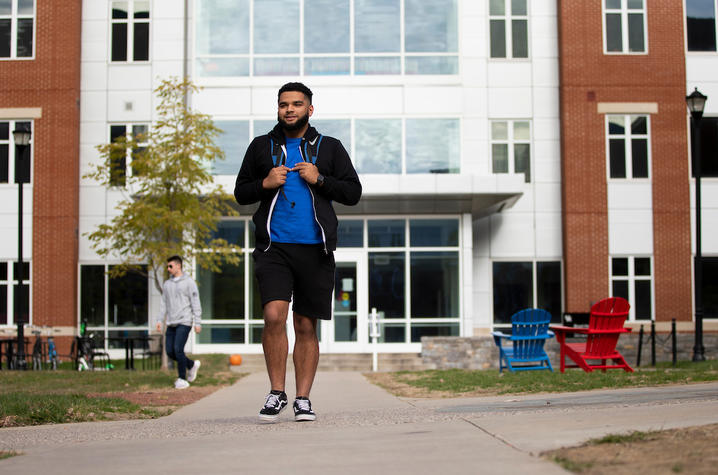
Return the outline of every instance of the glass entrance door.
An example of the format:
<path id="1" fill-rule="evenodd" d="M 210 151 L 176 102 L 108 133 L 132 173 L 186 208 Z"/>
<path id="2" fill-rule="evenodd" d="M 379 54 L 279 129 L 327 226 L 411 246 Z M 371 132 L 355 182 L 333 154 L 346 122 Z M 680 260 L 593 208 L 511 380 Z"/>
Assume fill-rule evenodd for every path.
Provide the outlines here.
<path id="1" fill-rule="evenodd" d="M 331 321 L 322 321 L 322 350 L 335 353 L 348 352 L 359 352 L 366 351 L 368 340 L 366 274 L 366 268 L 365 259 L 362 253 L 353 253 L 340 251 L 335 253 L 336 268 L 335 277 L 335 284 L 332 307 L 333 313 Z"/>

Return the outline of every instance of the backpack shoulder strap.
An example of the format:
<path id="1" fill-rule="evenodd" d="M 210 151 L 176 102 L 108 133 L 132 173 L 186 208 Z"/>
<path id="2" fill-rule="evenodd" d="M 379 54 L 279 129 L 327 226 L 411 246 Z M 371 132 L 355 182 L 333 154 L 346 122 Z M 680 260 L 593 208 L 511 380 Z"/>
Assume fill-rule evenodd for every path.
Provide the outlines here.
<path id="1" fill-rule="evenodd" d="M 280 144 L 276 142 L 270 137 L 270 151 L 273 163 L 275 167 L 280 165 L 282 161 L 283 155 L 282 149 Z"/>
<path id="2" fill-rule="evenodd" d="M 319 147 L 321 143 L 323 137 L 320 133 L 314 140 L 310 142 L 308 140 L 305 144 L 305 156 L 308 157 L 312 164 L 316 164 L 316 160 L 318 156 L 319 151 Z"/>

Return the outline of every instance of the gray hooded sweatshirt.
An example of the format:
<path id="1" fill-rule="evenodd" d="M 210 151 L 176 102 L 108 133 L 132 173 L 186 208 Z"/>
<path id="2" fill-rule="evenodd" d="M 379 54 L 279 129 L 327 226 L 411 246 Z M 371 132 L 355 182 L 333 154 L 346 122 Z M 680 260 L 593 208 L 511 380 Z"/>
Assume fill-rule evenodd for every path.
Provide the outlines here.
<path id="1" fill-rule="evenodd" d="M 190 326 L 196 326 L 201 325 L 201 307 L 197 285 L 188 275 L 183 273 L 180 277 L 167 279 L 163 285 L 163 294 L 161 300 L 158 322 L 164 322 L 169 326 L 175 326 L 180 324 Z"/>

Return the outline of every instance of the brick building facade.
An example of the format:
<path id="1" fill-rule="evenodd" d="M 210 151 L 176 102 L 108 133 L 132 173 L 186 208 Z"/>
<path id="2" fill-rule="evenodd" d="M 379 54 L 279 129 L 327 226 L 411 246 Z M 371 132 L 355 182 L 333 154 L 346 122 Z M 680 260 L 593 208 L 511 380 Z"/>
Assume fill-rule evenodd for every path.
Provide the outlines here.
<path id="1" fill-rule="evenodd" d="M 0 59 L 0 121 L 5 121 L 11 130 L 16 122 L 30 122 L 32 126 L 31 161 L 31 181 L 25 185 L 24 260 L 31 262 L 31 319 L 34 326 L 52 326 L 61 351 L 67 352 L 72 335 L 77 331 L 77 278 L 79 199 L 79 178 L 80 56 L 82 1 L 74 0 L 66 2 L 35 1 L 34 11 L 26 16 L 33 19 L 31 55 L 12 49 L 10 57 Z M 8 262 L 17 261 L 17 188 L 11 175 L 4 186 L 1 210 L 4 223 L 0 258 Z M 13 46 L 22 39 L 15 39 L 16 27 L 22 12 L 15 5 L 12 18 Z M 8 157 L 14 157 L 11 131 Z"/>
<path id="2" fill-rule="evenodd" d="M 643 247 L 641 254 L 653 255 L 655 321 L 690 320 L 692 315 L 690 194 L 687 116 L 685 102 L 686 80 L 683 26 L 683 8 L 680 2 L 647 2 L 649 10 L 635 13 L 645 15 L 645 42 L 639 51 L 606 51 L 608 12 L 601 2 L 559 1 L 559 35 L 562 156 L 565 307 L 567 312 L 584 312 L 590 304 L 610 293 L 609 268 L 612 256 L 631 252 L 624 249 L 610 249 L 611 226 L 621 227 L 621 216 L 609 223 L 610 206 L 621 210 L 627 203 L 617 203 L 618 196 L 632 197 L 631 181 L 650 186 L 650 198 L 652 242 L 617 247 Z M 607 172 L 608 148 L 605 118 L 608 114 L 633 116 L 646 114 L 650 119 L 650 169 L 645 179 L 616 180 Z M 624 188 L 611 200 L 609 182 Z M 626 225 L 625 230 L 614 229 L 615 234 L 632 232 L 632 228 Z"/>

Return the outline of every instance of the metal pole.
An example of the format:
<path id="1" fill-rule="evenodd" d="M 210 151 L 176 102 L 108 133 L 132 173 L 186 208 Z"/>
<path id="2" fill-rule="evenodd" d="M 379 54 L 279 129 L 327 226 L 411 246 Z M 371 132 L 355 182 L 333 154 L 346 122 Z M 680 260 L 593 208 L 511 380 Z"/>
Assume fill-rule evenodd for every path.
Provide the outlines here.
<path id="1" fill-rule="evenodd" d="M 656 349 L 655 341 L 656 337 L 655 330 L 655 322 L 651 320 L 651 366 L 655 367 L 656 361 Z"/>
<path id="2" fill-rule="evenodd" d="M 377 309 L 372 307 L 371 314 L 371 319 L 370 334 L 372 341 L 372 371 L 377 373 L 378 369 L 378 337 L 379 335 L 377 317 Z"/>
<path id="3" fill-rule="evenodd" d="M 696 225 L 696 248 L 695 263 L 694 267 L 695 271 L 695 316 L 694 351 L 692 361 L 696 362 L 705 360 L 703 341 L 703 313 L 702 290 L 702 250 L 701 221 L 701 171 L 700 128 L 700 120 L 692 116 L 691 119 L 693 125 L 692 129 L 695 148 L 695 153 L 693 161 L 695 177 Z"/>
<path id="4" fill-rule="evenodd" d="M 639 338 L 638 342 L 637 357 L 637 361 L 636 366 L 640 368 L 641 362 L 642 347 L 644 334 L 644 329 L 643 325 L 640 325 Z"/>
<path id="5" fill-rule="evenodd" d="M 16 369 L 27 370 L 27 364 L 25 360 L 24 337 L 24 303 L 23 282 L 24 278 L 23 265 L 23 186 L 24 178 L 20 166 L 23 161 L 23 156 L 28 147 L 27 145 L 16 145 L 16 166 L 15 174 L 18 187 L 18 271 L 16 277 L 18 281 L 19 289 L 17 295 L 18 300 L 16 317 L 18 346 L 17 359 L 18 365 Z"/>
<path id="6" fill-rule="evenodd" d="M 676 366 L 677 362 L 677 343 L 676 324 L 676 320 L 674 317 L 672 320 L 671 337 L 672 335 L 672 362 L 673 366 Z"/>

